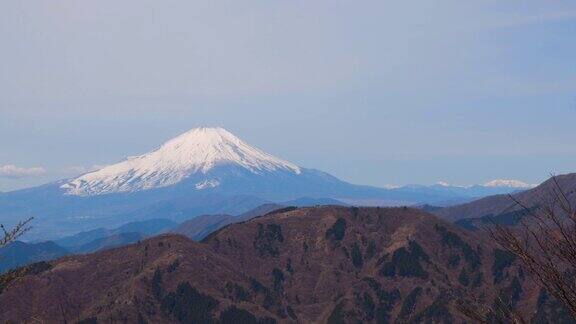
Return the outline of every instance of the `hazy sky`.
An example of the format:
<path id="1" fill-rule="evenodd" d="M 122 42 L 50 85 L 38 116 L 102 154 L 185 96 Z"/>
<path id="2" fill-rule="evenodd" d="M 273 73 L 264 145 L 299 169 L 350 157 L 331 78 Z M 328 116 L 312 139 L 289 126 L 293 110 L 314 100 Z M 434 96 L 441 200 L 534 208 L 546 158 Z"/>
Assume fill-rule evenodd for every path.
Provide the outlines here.
<path id="1" fill-rule="evenodd" d="M 223 126 L 256 147 L 306 167 L 321 169 L 351 182 L 375 185 L 446 182 L 458 184 L 478 183 L 497 178 L 511 178 L 537 183 L 552 173 L 576 171 L 576 2 L 547 0 L 419 1 L 354 1 L 188 0 L 182 1 L 54 0 L 0 1 L 0 190 L 11 190 L 71 176 L 97 165 L 115 162 L 126 156 L 146 152 L 170 138 L 196 126 Z"/>

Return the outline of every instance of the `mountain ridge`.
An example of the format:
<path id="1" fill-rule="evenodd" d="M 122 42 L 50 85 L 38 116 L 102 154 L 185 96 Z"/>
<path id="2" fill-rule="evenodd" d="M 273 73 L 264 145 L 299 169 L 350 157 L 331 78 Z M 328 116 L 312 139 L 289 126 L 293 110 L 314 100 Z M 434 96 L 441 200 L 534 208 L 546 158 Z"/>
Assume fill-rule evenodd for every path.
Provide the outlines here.
<path id="1" fill-rule="evenodd" d="M 240 224 L 228 225 L 201 242 L 194 242 L 182 236 L 163 235 L 125 247 L 87 255 L 68 257 L 18 270 L 24 276 L 17 280 L 11 280 L 16 273 L 0 277 L 0 320 L 22 322 L 35 318 L 50 322 L 66 320 L 106 322 L 119 316 L 128 322 L 208 322 L 237 323 L 243 318 L 253 318 L 246 324 L 266 319 L 266 323 L 334 322 L 467 322 L 454 303 L 480 294 L 487 304 L 499 299 L 524 314 L 533 314 L 553 323 L 561 320 L 556 313 L 547 313 L 549 302 L 538 302 L 541 289 L 523 275 L 517 263 L 497 250 L 488 238 L 464 231 L 432 215 L 409 208 L 370 208 L 324 207 L 295 209 L 265 215 Z M 66 296 L 60 304 L 51 302 L 58 296 Z"/>

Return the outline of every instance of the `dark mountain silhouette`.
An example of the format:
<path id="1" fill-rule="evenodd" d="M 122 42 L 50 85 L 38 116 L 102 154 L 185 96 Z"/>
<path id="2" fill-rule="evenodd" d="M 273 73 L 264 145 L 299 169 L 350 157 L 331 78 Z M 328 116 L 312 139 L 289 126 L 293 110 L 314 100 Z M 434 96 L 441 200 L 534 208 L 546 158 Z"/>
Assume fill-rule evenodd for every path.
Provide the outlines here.
<path id="1" fill-rule="evenodd" d="M 202 240 L 205 237 L 211 233 L 227 225 L 232 223 L 237 222 L 236 217 L 231 215 L 201 215 L 190 220 L 182 223 L 177 228 L 173 230 L 173 233 L 180 234 L 184 235 L 196 241 Z"/>
<path id="2" fill-rule="evenodd" d="M 255 217 L 264 215 L 271 212 L 285 207 L 285 205 L 283 205 L 272 203 L 267 203 L 269 204 L 264 204 L 256 208 L 241 214 L 235 217 L 239 220 L 243 221 L 251 219 Z"/>
<path id="3" fill-rule="evenodd" d="M 362 208 L 323 207 L 319 208 L 288 208 L 224 227 L 199 242 L 177 235 L 163 235 L 128 246 L 88 255 L 75 256 L 33 265 L 0 276 L 0 321 L 25 322 L 29 321 L 103 323 L 114 321 L 134 323 L 310 323 L 385 323 L 389 322 L 436 323 L 471 322 L 457 311 L 456 302 L 469 302 L 475 296 L 491 307 L 495 301 L 502 301 L 517 311 L 541 322 L 559 322 L 565 320 L 566 313 L 523 273 L 512 256 L 500 250 L 479 233 L 468 232 L 422 211 L 408 208 Z M 497 314 L 492 317 L 498 323 Z"/>
<path id="4" fill-rule="evenodd" d="M 135 243 L 145 238 L 146 236 L 140 233 L 136 232 L 125 232 L 116 234 L 102 238 L 96 239 L 88 243 L 82 245 L 76 248 L 74 252 L 77 253 L 90 253 L 109 249 L 124 246 L 130 244 Z"/>

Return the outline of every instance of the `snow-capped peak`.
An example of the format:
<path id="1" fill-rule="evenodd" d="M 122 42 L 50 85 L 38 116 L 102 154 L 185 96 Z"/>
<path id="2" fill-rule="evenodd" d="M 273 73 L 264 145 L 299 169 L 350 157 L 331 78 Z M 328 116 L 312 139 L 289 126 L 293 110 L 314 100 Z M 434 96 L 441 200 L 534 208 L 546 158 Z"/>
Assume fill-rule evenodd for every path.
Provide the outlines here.
<path id="1" fill-rule="evenodd" d="M 130 157 L 123 161 L 83 175 L 64 184 L 61 188 L 65 189 L 68 194 L 84 196 L 118 192 L 130 192 L 168 186 L 179 182 L 193 174 L 201 173 L 205 174 L 216 166 L 228 164 L 242 167 L 254 173 L 266 171 L 287 171 L 300 175 L 301 171 L 298 166 L 268 154 L 247 144 L 223 128 L 196 128 L 168 141 L 154 151 L 138 156 Z M 209 180 L 198 184 L 198 189 L 217 186 L 218 180 Z"/>
<path id="2" fill-rule="evenodd" d="M 445 181 L 440 181 L 436 182 L 434 186 L 440 187 L 453 188 L 472 188 L 477 186 L 491 188 L 507 188 L 524 189 L 528 189 L 533 188 L 537 186 L 536 184 L 529 184 L 521 181 L 515 180 L 497 179 L 485 183 L 480 185 L 454 185 L 449 183 Z"/>
<path id="3" fill-rule="evenodd" d="M 529 184 L 521 181 L 515 180 L 500 179 L 496 179 L 488 182 L 483 185 L 483 186 L 488 187 L 502 187 L 517 188 L 521 189 L 532 188 L 538 185 L 533 184 Z"/>

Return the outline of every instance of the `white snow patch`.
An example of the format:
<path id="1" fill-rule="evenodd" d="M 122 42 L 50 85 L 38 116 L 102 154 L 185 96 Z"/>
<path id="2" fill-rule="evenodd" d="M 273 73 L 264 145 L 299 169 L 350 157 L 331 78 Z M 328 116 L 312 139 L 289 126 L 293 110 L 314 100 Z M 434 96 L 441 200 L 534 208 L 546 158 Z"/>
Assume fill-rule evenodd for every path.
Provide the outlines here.
<path id="1" fill-rule="evenodd" d="M 198 190 L 202 190 L 207 189 L 214 188 L 220 185 L 220 182 L 217 180 L 211 179 L 213 180 L 206 180 L 196 184 L 195 187 Z"/>
<path id="2" fill-rule="evenodd" d="M 488 182 L 483 185 L 483 186 L 488 187 L 500 187 L 519 188 L 524 189 L 529 188 L 533 188 L 537 186 L 536 184 L 530 184 L 517 180 L 497 179 Z"/>

